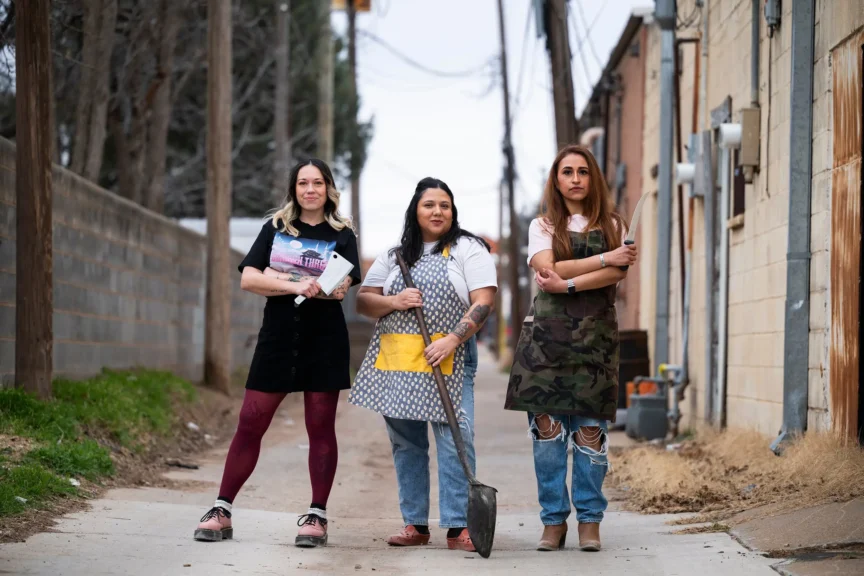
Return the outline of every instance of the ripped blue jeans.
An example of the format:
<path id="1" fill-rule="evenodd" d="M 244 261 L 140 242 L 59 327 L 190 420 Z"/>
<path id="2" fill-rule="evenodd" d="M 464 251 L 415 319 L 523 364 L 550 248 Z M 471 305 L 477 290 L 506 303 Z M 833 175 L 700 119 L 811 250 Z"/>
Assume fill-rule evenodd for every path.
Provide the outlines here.
<path id="1" fill-rule="evenodd" d="M 567 486 L 568 449 L 572 449 L 573 455 L 572 480 L 572 503 L 580 523 L 598 523 L 602 521 L 607 505 L 607 501 L 601 489 L 608 469 L 608 426 L 606 421 L 578 416 L 550 415 L 546 418 L 538 414 L 528 413 L 530 433 L 533 439 L 534 464 L 538 487 L 539 502 L 541 506 L 541 520 L 544 525 L 560 525 L 570 516 L 571 509 Z M 590 445 L 599 445 L 600 451 L 592 449 Z"/>
<path id="2" fill-rule="evenodd" d="M 429 525 L 430 495 L 429 447 L 428 428 L 431 423 L 436 442 L 438 467 L 440 528 L 458 528 L 467 526 L 468 482 L 458 456 L 450 429 L 447 423 L 406 420 L 385 417 L 396 470 L 399 495 L 399 503 L 405 525 Z M 478 356 L 476 336 L 466 341 L 462 401 L 459 423 L 472 472 L 476 470 L 474 442 L 474 378 L 477 370 Z"/>

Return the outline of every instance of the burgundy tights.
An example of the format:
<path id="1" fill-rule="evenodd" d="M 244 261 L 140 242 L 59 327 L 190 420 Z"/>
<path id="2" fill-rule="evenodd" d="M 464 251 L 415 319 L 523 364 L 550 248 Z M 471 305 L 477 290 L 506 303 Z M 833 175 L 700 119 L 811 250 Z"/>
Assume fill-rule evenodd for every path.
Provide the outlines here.
<path id="1" fill-rule="evenodd" d="M 219 495 L 220 499 L 232 502 L 243 485 L 252 473 L 258 460 L 262 439 L 270 424 L 275 413 L 286 393 L 268 393 L 251 390 L 246 390 L 240 414 L 238 427 L 229 449 Z M 331 392 L 304 392 L 305 421 L 310 446 L 308 463 L 312 487 L 312 502 L 320 506 L 326 506 L 335 476 L 338 458 L 338 451 L 335 430 L 335 420 L 339 391 Z"/>

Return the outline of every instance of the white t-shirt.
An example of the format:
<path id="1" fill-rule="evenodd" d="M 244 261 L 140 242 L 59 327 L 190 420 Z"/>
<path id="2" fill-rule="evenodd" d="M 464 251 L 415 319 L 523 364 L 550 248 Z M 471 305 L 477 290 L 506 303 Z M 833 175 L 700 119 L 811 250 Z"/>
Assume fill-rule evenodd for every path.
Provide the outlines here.
<path id="1" fill-rule="evenodd" d="M 462 236 L 450 249 L 450 257 L 448 261 L 448 277 L 459 297 L 466 306 L 470 306 L 470 292 L 485 287 L 497 287 L 497 275 L 494 261 L 491 255 L 481 243 L 471 238 Z M 389 250 L 378 256 L 368 271 L 362 285 L 366 287 L 383 288 L 384 294 L 388 294 L 390 287 L 400 271 L 394 255 L 390 256 Z M 437 245 L 433 243 L 424 243 L 424 254 L 429 254 Z"/>
<path id="2" fill-rule="evenodd" d="M 529 227 L 528 262 L 529 267 L 534 256 L 541 251 L 553 249 L 553 238 L 554 228 L 542 218 L 537 218 L 532 221 Z M 588 223 L 588 219 L 583 215 L 579 214 L 571 215 L 568 225 L 568 230 L 579 233 L 584 231 Z M 622 230 L 622 245 L 626 236 L 626 230 Z"/>

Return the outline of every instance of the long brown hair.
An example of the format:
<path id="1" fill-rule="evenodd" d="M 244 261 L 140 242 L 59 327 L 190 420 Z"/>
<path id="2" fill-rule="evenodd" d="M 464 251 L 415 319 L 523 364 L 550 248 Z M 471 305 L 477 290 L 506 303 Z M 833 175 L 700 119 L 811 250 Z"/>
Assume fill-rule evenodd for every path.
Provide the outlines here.
<path id="1" fill-rule="evenodd" d="M 626 226 L 624 219 L 614 211 L 615 207 L 602 171 L 592 153 L 586 148 L 576 145 L 568 145 L 559 151 L 550 170 L 544 191 L 541 216 L 553 231 L 553 252 L 556 261 L 572 259 L 572 252 L 568 227 L 569 220 L 571 215 L 557 186 L 557 175 L 561 161 L 567 156 L 573 154 L 583 156 L 588 166 L 590 183 L 588 194 L 583 202 L 584 214 L 588 221 L 585 231 L 596 229 L 602 230 L 608 249 L 613 250 L 621 246 L 621 235 Z"/>

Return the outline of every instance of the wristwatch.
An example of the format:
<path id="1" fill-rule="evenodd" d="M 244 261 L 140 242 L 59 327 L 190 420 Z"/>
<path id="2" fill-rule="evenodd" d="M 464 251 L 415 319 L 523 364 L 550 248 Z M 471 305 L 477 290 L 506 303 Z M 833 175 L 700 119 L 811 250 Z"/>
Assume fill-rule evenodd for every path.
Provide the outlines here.
<path id="1" fill-rule="evenodd" d="M 605 256 L 605 255 L 601 253 L 599 256 L 600 256 L 601 269 L 606 267 Z"/>
<path id="2" fill-rule="evenodd" d="M 567 293 L 572 295 L 576 293 L 576 290 L 574 281 L 572 278 L 567 280 Z"/>

